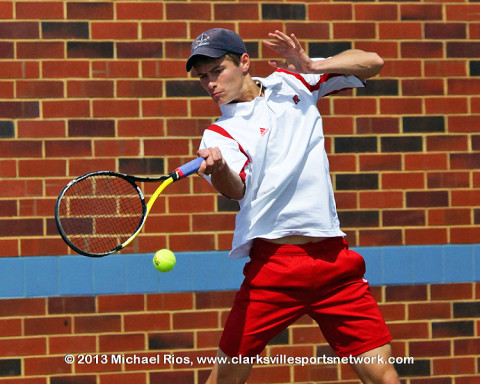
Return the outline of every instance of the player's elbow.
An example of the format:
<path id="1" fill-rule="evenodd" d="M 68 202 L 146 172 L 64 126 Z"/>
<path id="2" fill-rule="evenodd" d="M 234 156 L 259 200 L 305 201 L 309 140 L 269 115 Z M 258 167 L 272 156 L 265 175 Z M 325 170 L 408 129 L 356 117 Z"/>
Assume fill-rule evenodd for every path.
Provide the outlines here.
<path id="1" fill-rule="evenodd" d="M 371 52 L 367 54 L 369 55 L 368 60 L 369 66 L 368 64 L 369 70 L 368 77 L 372 77 L 375 76 L 380 73 L 384 65 L 384 61 L 377 53 Z"/>

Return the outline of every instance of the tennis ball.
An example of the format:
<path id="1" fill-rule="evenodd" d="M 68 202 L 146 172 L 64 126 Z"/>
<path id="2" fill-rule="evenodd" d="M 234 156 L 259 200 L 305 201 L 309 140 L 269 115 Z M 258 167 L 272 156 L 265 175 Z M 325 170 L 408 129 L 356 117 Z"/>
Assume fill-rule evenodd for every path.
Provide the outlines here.
<path id="1" fill-rule="evenodd" d="M 153 260 L 153 264 L 157 270 L 161 271 L 162 272 L 167 272 L 171 270 L 172 270 L 176 263 L 176 258 L 173 252 L 167 249 L 162 249 L 157 251 L 154 255 Z"/>

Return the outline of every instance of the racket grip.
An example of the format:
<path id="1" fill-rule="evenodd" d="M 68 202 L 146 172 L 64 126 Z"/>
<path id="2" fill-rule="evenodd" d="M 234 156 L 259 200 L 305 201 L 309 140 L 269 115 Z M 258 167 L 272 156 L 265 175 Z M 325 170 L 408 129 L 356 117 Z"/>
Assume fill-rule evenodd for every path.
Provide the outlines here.
<path id="1" fill-rule="evenodd" d="M 172 177 L 173 177 L 174 181 L 176 181 L 186 177 L 196 172 L 199 168 L 201 164 L 205 159 L 202 157 L 198 157 L 193 160 L 187 163 L 182 165 L 174 170 Z"/>

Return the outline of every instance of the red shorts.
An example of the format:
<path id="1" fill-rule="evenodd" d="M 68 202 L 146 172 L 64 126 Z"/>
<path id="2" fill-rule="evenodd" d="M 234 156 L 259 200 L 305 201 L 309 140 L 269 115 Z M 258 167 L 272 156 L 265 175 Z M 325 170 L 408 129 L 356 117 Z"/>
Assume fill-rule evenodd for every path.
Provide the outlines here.
<path id="1" fill-rule="evenodd" d="M 313 318 L 318 324 L 325 338 L 336 353 L 342 357 L 361 354 L 391 341 L 391 337 L 377 304 L 370 292 L 368 282 L 363 278 L 365 271 L 365 263 L 362 256 L 348 248 L 347 242 L 341 236 L 314 243 L 299 245 L 282 245 L 256 240 L 250 254 L 251 259 L 244 267 L 245 280 L 236 296 L 233 307 L 228 317 L 220 343 L 220 349 L 229 356 L 255 356 L 261 353 L 269 341 L 305 314 Z"/>

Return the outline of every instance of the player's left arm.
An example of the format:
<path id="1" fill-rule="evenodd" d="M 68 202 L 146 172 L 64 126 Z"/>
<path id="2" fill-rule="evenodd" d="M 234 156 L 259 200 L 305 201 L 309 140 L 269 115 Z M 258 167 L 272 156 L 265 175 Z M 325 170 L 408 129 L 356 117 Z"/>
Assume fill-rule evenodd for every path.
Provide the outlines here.
<path id="1" fill-rule="evenodd" d="M 280 55 L 285 58 L 285 61 L 275 60 L 269 60 L 269 64 L 276 68 L 284 69 L 292 72 L 308 74 L 308 73 L 317 74 L 331 73 L 336 74 L 353 75 L 363 80 L 377 75 L 381 70 L 384 64 L 383 59 L 377 54 L 373 52 L 366 52 L 362 50 L 354 49 L 347 50 L 324 60 L 312 60 L 306 53 L 294 34 L 289 36 L 277 30 L 273 33 L 269 33 L 269 37 L 273 39 L 273 43 L 264 39 L 263 43 L 265 46 L 275 51 Z"/>

